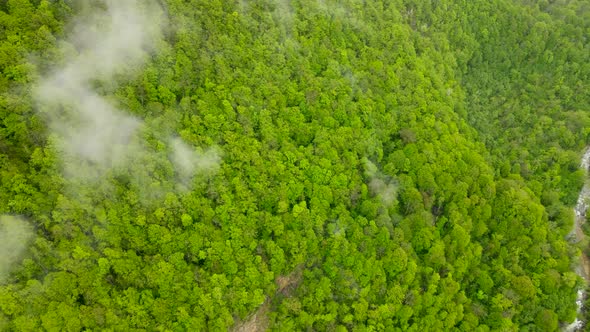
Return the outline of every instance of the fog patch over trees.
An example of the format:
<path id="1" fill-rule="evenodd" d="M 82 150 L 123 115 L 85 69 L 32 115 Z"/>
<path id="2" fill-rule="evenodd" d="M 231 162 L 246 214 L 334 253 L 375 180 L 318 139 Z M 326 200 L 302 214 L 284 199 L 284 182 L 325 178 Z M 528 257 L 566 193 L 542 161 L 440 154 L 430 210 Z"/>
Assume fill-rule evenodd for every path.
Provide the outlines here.
<path id="1" fill-rule="evenodd" d="M 62 151 L 64 174 L 69 179 L 95 182 L 101 180 L 108 174 L 126 172 L 129 165 L 147 159 L 157 159 L 153 154 L 158 154 L 145 144 L 143 137 L 156 129 L 147 127 L 143 120 L 124 111 L 112 100 L 104 96 L 104 92 L 112 89 L 118 80 L 133 78 L 151 54 L 155 53 L 165 24 L 160 7 L 153 2 L 125 1 L 105 1 L 104 6 L 83 4 L 82 15 L 73 22 L 68 39 L 62 42 L 61 51 L 65 56 L 63 64 L 57 66 L 40 79 L 34 90 L 34 95 L 39 111 L 46 120 Z M 220 162 L 217 153 L 212 150 L 203 154 L 203 158 L 182 140 L 170 138 L 168 148 L 172 153 L 172 162 L 179 173 L 177 177 L 184 182 L 189 181 L 196 170 L 202 167 L 213 169 L 213 164 Z M 136 184 L 143 183 L 146 179 L 135 177 Z M 159 159 L 160 164 L 167 161 Z"/>
<path id="2" fill-rule="evenodd" d="M 11 269 L 22 257 L 33 235 L 32 226 L 22 218 L 6 215 L 0 215 L 0 283 L 5 281 Z"/>
<path id="3" fill-rule="evenodd" d="M 398 191 L 398 184 L 395 179 L 390 177 L 386 176 L 380 172 L 375 164 L 368 160 L 365 160 L 365 173 L 369 180 L 368 184 L 371 191 L 374 195 L 378 196 L 382 203 L 387 207 L 391 206 L 395 201 L 397 197 Z"/>

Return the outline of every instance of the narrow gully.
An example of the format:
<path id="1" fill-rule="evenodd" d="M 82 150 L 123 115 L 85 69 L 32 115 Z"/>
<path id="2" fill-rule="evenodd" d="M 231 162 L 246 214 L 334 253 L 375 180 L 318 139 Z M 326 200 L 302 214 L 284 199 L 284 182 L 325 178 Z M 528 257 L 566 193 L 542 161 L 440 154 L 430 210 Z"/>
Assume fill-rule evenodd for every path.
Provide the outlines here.
<path id="1" fill-rule="evenodd" d="M 574 226 L 569 236 L 576 244 L 584 240 L 584 234 L 582 228 L 583 223 L 585 222 L 587 210 L 589 206 L 590 194 L 590 187 L 587 180 L 579 194 L 577 202 L 574 211 L 575 215 Z M 590 260 L 586 254 L 582 252 L 579 265 L 576 268 L 576 273 L 585 280 L 586 284 L 588 284 L 590 280 Z M 581 331 L 587 323 L 578 317 L 575 321 L 567 326 L 564 330 L 568 332 Z M 576 299 L 578 314 L 582 311 L 585 298 L 586 298 L 586 290 L 584 288 L 578 290 L 577 299 Z M 580 167 L 587 173 L 590 166 L 590 148 L 588 148 L 583 156 Z"/>

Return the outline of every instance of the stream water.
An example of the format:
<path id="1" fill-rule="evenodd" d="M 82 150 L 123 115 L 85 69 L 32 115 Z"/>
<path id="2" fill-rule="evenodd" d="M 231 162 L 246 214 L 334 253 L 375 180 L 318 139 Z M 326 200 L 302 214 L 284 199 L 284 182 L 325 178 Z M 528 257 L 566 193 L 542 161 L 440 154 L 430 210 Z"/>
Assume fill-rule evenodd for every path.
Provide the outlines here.
<path id="1" fill-rule="evenodd" d="M 580 192 L 574 209 L 575 217 L 574 226 L 570 234 L 570 238 L 576 242 L 580 242 L 585 238 L 582 230 L 582 226 L 586 218 L 586 212 L 589 206 L 590 196 L 590 187 L 587 180 Z M 586 282 L 588 284 L 590 280 L 590 260 L 583 252 L 580 259 L 580 263 L 576 268 L 576 273 L 582 277 Z M 568 332 L 579 331 L 584 327 L 585 322 L 577 317 L 574 322 L 568 325 L 564 330 Z M 588 148 L 583 156 L 580 167 L 588 172 L 590 165 L 590 148 Z M 585 289 L 579 289 L 576 302 L 578 307 L 578 313 L 581 312 L 586 295 Z"/>

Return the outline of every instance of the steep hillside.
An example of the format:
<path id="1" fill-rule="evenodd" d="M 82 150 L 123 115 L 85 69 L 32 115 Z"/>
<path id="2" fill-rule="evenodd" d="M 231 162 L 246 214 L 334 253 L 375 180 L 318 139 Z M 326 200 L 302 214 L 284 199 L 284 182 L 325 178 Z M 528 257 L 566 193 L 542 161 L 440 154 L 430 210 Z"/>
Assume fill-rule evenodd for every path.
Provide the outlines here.
<path id="1" fill-rule="evenodd" d="M 590 10 L 586 1 L 527 1 L 233 0 L 92 1 L 0 0 L 0 215 L 17 216 L 0 218 L 0 240 L 18 226 L 33 231 L 22 253 L 1 261 L 0 300 L 0 329 L 19 331 L 58 330 L 225 330 L 255 325 L 278 331 L 389 331 L 498 330 L 553 331 L 576 319 L 576 291 L 583 283 L 574 271 L 580 250 L 566 240 L 574 222 L 572 208 L 585 176 L 577 167 L 590 130 L 589 59 Z M 263 323 L 247 324 L 254 317 Z"/>

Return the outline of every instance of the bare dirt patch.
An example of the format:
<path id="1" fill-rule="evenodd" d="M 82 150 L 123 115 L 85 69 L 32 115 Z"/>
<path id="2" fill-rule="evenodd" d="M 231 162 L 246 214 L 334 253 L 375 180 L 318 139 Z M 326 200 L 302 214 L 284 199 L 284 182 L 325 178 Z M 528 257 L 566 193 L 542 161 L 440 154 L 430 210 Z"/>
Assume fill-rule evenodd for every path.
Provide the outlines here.
<path id="1" fill-rule="evenodd" d="M 234 327 L 233 331 L 238 332 L 256 332 L 267 331 L 269 323 L 268 318 L 268 312 L 270 308 L 270 302 L 268 296 L 263 304 L 250 316 L 243 322 L 239 323 Z"/>
<path id="2" fill-rule="evenodd" d="M 268 330 L 269 324 L 269 319 L 268 314 L 270 310 L 273 299 L 269 297 L 267 297 L 263 304 L 253 313 L 241 322 L 239 320 L 233 329 L 234 332 L 260 332 Z M 293 292 L 299 285 L 302 279 L 303 269 L 303 265 L 301 265 L 289 274 L 284 276 L 280 276 L 276 278 L 277 290 L 274 296 L 281 295 L 285 297 L 291 296 Z"/>

